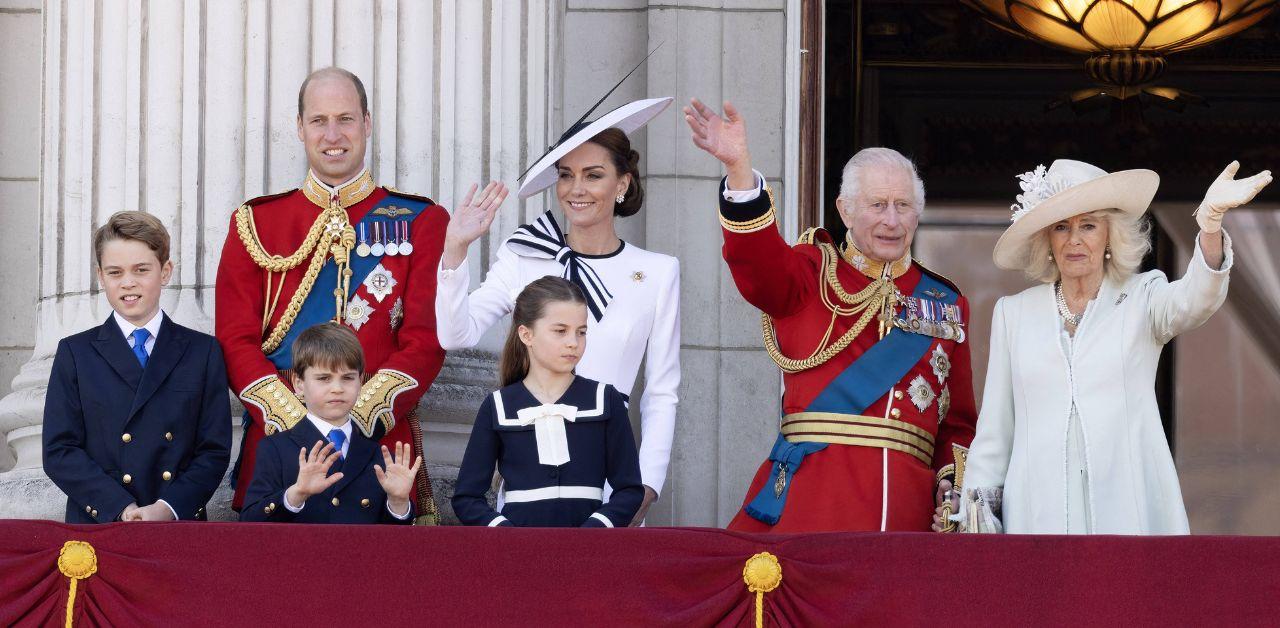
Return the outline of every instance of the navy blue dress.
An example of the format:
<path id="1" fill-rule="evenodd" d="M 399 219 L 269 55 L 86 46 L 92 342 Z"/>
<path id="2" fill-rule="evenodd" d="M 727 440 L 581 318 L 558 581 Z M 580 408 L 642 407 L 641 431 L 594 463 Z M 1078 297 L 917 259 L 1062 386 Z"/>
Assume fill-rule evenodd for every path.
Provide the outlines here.
<path id="1" fill-rule="evenodd" d="M 452 505 L 461 522 L 470 525 L 537 527 L 624 527 L 630 524 L 643 499 L 637 451 L 628 416 L 625 397 L 611 386 L 578 376 L 556 403 L 576 408 L 574 420 L 563 422 L 569 460 L 561 464 L 544 464 L 540 459 L 538 437 L 547 438 L 548 429 L 539 434 L 536 424 L 520 420 L 519 410 L 543 406 L 521 382 L 500 389 L 485 399 L 479 411 L 460 469 Z M 495 465 L 505 481 L 505 503 L 500 513 L 489 505 L 485 495 L 491 484 Z M 606 479 L 613 489 L 608 503 L 602 503 L 602 489 Z"/>

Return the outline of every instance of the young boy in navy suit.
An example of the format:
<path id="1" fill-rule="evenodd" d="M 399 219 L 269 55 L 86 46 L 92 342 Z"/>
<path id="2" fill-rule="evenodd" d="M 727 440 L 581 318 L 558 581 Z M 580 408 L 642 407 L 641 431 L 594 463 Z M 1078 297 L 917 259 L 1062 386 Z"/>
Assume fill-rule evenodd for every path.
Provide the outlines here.
<path id="1" fill-rule="evenodd" d="M 160 296 L 172 273 L 167 230 L 157 218 L 144 212 L 127 211 L 114 214 L 93 235 L 98 279 L 114 311 L 102 325 L 59 341 L 47 392 L 43 428 L 43 460 L 46 473 L 67 496 L 66 522 L 71 523 L 130 521 L 200 520 L 229 463 L 231 436 L 231 418 L 225 366 L 219 344 L 212 336 L 175 324 L 159 307 Z"/>
<path id="2" fill-rule="evenodd" d="M 358 338 L 350 328 L 334 323 L 323 323 L 304 330 L 292 345 L 293 366 L 292 385 L 308 410 L 306 417 L 289 430 L 268 436 L 259 443 L 254 471 L 241 514 L 241 521 L 273 521 L 303 523 L 411 523 L 414 515 L 410 495 L 422 461 L 420 455 L 410 467 L 411 452 L 409 444 L 397 443 L 394 454 L 353 427 L 350 414 L 361 391 L 364 357 Z"/>

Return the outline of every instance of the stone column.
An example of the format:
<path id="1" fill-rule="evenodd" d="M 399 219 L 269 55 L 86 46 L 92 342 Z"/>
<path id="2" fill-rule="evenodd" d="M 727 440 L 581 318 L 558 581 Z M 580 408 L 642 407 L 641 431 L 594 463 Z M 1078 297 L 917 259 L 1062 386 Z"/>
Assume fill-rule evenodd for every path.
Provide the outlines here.
<path id="1" fill-rule="evenodd" d="M 560 6 L 553 0 L 510 2 L 386 0 L 275 0 L 271 2 L 203 2 L 199 0 L 45 0 L 44 11 L 42 144 L 38 254 L 40 274 L 34 352 L 13 382 L 13 392 L 0 401 L 0 430 L 16 455 L 11 469 L 0 475 L 0 517 L 61 518 L 64 497 L 42 472 L 40 429 L 47 380 L 58 339 L 99 324 L 110 312 L 95 280 L 91 231 L 116 210 L 141 209 L 162 217 L 173 235 L 174 278 L 161 300 L 166 311 L 182 324 L 210 332 L 215 272 L 231 213 L 244 199 L 296 187 L 306 173 L 305 155 L 295 133 L 297 87 L 310 70 L 336 63 L 357 73 L 367 85 L 375 127 L 368 160 L 377 181 L 453 206 L 473 181 L 514 180 L 529 157 L 542 154 L 557 71 L 554 37 Z M 426 412 L 428 454 L 433 460 L 461 459 L 462 419 L 458 412 L 439 421 Z M 465 357 L 451 360 L 441 380 L 462 379 L 475 365 Z M 491 255 L 492 236 L 472 260 L 474 276 L 481 277 Z M 494 225 L 494 234 L 508 232 L 525 217 L 513 211 Z M 225 488 L 209 509 L 214 518 L 229 518 Z M 443 388 L 461 400 L 474 391 Z M 540 200 L 522 207 L 522 212 L 537 213 Z"/>

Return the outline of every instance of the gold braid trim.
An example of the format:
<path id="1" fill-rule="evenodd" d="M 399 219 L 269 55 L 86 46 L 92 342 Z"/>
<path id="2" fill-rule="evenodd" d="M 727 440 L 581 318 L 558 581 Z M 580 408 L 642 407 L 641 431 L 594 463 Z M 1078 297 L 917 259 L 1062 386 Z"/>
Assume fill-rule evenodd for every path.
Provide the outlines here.
<path id="1" fill-rule="evenodd" d="M 285 385 L 278 375 L 268 375 L 247 386 L 239 395 L 245 403 L 254 405 L 263 413 L 265 425 L 265 434 L 270 435 L 276 432 L 290 429 L 306 415 L 306 408 L 290 389 Z"/>
<path id="2" fill-rule="evenodd" d="M 886 333 L 885 322 L 892 317 L 892 310 L 899 298 L 896 287 L 890 280 L 883 278 L 873 281 L 865 288 L 855 294 L 850 294 L 844 290 L 836 275 L 839 256 L 829 243 L 817 243 L 823 257 L 823 272 L 818 273 L 819 291 L 824 305 L 833 315 L 824 336 L 815 349 L 808 357 L 798 360 L 787 357 L 780 350 L 770 316 L 762 314 L 762 331 L 765 348 L 770 357 L 786 373 L 796 373 L 822 365 L 846 349 L 866 327 L 873 317 L 879 315 L 881 322 L 881 337 Z M 855 316 L 859 319 L 834 343 L 828 344 L 834 330 L 834 324 L 840 316 Z M 852 307 L 841 307 L 831 301 L 828 289 L 842 302 Z"/>
<path id="3" fill-rule="evenodd" d="M 287 257 L 269 254 L 262 245 L 256 229 L 251 206 L 242 204 L 235 216 L 238 235 L 254 263 L 269 273 L 283 273 L 297 267 L 310 254 L 310 262 L 297 290 L 293 293 L 279 321 L 260 346 L 265 355 L 277 349 L 290 330 L 305 300 L 311 291 L 328 255 L 333 254 L 339 268 L 339 284 L 335 288 L 335 319 L 341 322 L 345 301 L 348 294 L 351 273 L 348 265 L 350 250 L 355 246 L 356 234 L 341 203 L 331 203 L 330 207 L 318 215 L 299 249 Z M 267 311 L 264 321 L 269 321 L 274 309 L 274 302 Z M 322 237 L 330 241 L 332 245 L 321 245 Z M 281 276 L 281 288 L 284 280 Z"/>
<path id="4" fill-rule="evenodd" d="M 261 244 L 253 218 L 252 207 L 246 204 L 239 207 L 235 215 L 238 234 L 252 260 L 260 267 L 270 272 L 284 272 L 299 266 L 305 257 L 313 251 L 324 231 L 329 218 L 327 211 L 320 214 L 309 230 L 301 246 L 293 253 L 286 257 L 269 254 Z"/>
<path id="5" fill-rule="evenodd" d="M 372 437 L 377 423 L 382 422 L 387 433 L 395 426 L 395 420 L 392 411 L 395 398 L 401 393 L 418 387 L 418 380 L 405 373 L 390 369 L 381 369 L 362 386 L 360 395 L 352 410 L 353 420 L 366 436 Z"/>

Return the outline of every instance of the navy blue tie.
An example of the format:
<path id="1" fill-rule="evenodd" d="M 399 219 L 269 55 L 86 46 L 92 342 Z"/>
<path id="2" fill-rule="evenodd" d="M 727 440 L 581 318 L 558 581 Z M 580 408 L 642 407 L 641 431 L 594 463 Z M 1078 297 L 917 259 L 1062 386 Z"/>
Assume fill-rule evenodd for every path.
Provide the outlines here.
<path id="1" fill-rule="evenodd" d="M 144 328 L 138 328 L 131 334 L 134 341 L 132 349 L 141 366 L 145 368 L 149 357 L 145 347 L 145 343 L 150 336 L 150 332 Z"/>
<path id="2" fill-rule="evenodd" d="M 334 448 L 339 454 L 339 463 L 343 462 L 344 458 L 341 453 L 344 444 L 346 440 L 346 436 L 342 429 L 338 428 L 334 428 L 329 431 L 327 437 L 329 441 L 333 444 Z"/>

